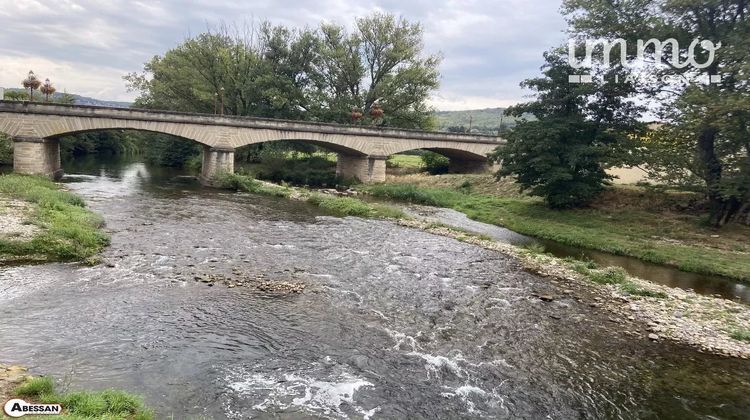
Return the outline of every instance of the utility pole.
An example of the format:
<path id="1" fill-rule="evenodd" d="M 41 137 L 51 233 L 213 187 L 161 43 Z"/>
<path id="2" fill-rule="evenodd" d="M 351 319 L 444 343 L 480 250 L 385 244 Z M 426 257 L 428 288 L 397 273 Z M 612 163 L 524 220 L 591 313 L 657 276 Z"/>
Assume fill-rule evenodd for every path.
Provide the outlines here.
<path id="1" fill-rule="evenodd" d="M 471 133 L 473 124 L 473 114 L 470 114 L 469 128 L 468 132 Z"/>

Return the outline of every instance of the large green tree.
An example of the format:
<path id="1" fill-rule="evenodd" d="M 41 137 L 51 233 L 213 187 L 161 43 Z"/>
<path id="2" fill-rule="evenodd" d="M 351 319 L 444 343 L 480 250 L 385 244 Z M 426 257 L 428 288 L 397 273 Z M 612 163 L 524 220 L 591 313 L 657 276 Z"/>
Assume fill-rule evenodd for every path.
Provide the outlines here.
<path id="1" fill-rule="evenodd" d="M 568 16 L 573 34 L 580 38 L 613 40 L 619 38 L 628 41 L 630 58 L 635 57 L 637 40 L 658 39 L 664 41 L 672 37 L 680 43 L 677 50 L 666 49 L 660 57 L 653 45 L 645 53 L 652 63 L 659 63 L 662 59 L 679 58 L 684 62 L 689 56 L 691 43 L 695 40 L 706 40 L 721 45 L 710 62 L 709 51 L 702 48 L 694 48 L 697 63 L 711 63 L 707 68 L 698 70 L 692 66 L 652 65 L 641 68 L 641 74 L 656 77 L 642 78 L 641 89 L 656 106 L 664 124 L 646 147 L 647 162 L 655 176 L 672 181 L 698 179 L 702 182 L 710 207 L 710 225 L 721 226 L 750 210 L 750 61 L 746 58 L 750 47 L 750 2 L 746 0 L 565 0 L 563 10 Z M 709 83 L 696 77 L 721 74 L 720 83 Z"/>
<path id="2" fill-rule="evenodd" d="M 542 68 L 543 77 L 526 80 L 521 85 L 536 92 L 535 101 L 508 108 L 506 115 L 521 118 L 516 126 L 506 134 L 507 144 L 494 152 L 490 158 L 503 164 L 496 177 L 513 176 L 524 190 L 528 190 L 531 194 L 543 197 L 549 206 L 555 208 L 567 208 L 587 205 L 599 194 L 612 177 L 605 172 L 608 167 L 625 163 L 632 157 L 628 152 L 633 133 L 638 132 L 641 126 L 637 121 L 641 109 L 628 99 L 634 87 L 629 83 L 610 83 L 617 76 L 624 79 L 626 75 L 619 67 L 597 75 L 592 83 L 571 83 L 568 76 L 581 73 L 569 65 L 568 60 L 563 51 L 557 50 L 545 54 L 545 64 Z M 533 115 L 533 119 L 523 117 Z"/>
<path id="3" fill-rule="evenodd" d="M 352 109 L 360 109 L 368 121 L 370 109 L 377 103 L 386 114 L 372 123 L 411 128 L 427 128 L 431 126 L 430 109 L 425 103 L 431 91 L 437 88 L 439 57 L 424 54 L 422 45 L 423 31 L 420 25 L 385 14 L 375 14 L 357 20 L 354 30 L 350 33 L 340 26 L 325 23 L 315 30 L 297 30 L 265 23 L 256 28 L 239 31 L 225 28 L 200 34 L 146 63 L 143 73 L 130 73 L 125 78 L 130 88 L 140 93 L 136 106 L 194 112 L 213 112 L 217 100 L 221 103 L 222 91 L 226 114 L 236 115 L 313 120 L 332 122 L 351 122 Z"/>

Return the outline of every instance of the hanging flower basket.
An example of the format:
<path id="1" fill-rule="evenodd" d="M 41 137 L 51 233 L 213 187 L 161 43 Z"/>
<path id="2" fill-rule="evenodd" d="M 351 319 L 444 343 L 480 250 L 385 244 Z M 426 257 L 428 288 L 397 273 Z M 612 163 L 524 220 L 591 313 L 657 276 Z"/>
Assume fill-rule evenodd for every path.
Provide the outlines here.
<path id="1" fill-rule="evenodd" d="M 384 113 L 384 111 L 379 104 L 374 104 L 371 109 L 370 112 L 370 116 L 374 119 L 379 119 L 383 117 Z"/>

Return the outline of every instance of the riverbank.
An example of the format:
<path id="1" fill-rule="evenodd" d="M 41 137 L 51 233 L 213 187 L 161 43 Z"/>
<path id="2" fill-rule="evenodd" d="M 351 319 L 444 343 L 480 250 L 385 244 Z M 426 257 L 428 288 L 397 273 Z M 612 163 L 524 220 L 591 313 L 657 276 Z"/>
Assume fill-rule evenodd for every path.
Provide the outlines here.
<path id="1" fill-rule="evenodd" d="M 29 375 L 26 368 L 21 366 L 7 366 L 0 364 L 0 401 L 4 402 L 12 398 L 18 398 L 28 402 L 47 404 L 62 404 L 63 414 L 54 418 L 67 419 L 98 418 L 140 420 L 149 420 L 154 418 L 153 412 L 145 407 L 140 398 L 120 390 L 60 392 L 57 391 L 52 378 Z M 42 418 L 38 416 L 27 416 L 24 418 Z"/>
<path id="2" fill-rule="evenodd" d="M 68 261 L 83 261 L 93 258 L 109 241 L 108 236 L 102 229 L 104 223 L 102 218 L 85 208 L 85 204 L 81 198 L 62 189 L 60 185 L 42 177 L 9 174 L 0 176 L 0 247 L 0 262 L 5 263 L 21 262 Z"/>
<path id="3" fill-rule="evenodd" d="M 400 210 L 390 206 L 373 203 L 367 203 L 352 197 L 334 196 L 313 191 L 308 189 L 274 184 L 269 182 L 257 180 L 249 176 L 238 174 L 224 174 L 219 181 L 219 185 L 223 188 L 252 193 L 288 198 L 300 201 L 306 201 L 338 216 L 354 216 L 372 218 L 401 218 L 406 216 Z"/>
<path id="4" fill-rule="evenodd" d="M 451 227 L 409 218 L 397 209 L 374 211 L 373 206 L 383 210 L 389 206 L 364 202 L 355 197 L 338 197 L 291 186 L 281 186 L 233 174 L 224 181 L 227 188 L 317 203 L 321 200 L 331 203 L 331 208 L 354 208 L 362 210 L 354 212 L 343 211 L 338 214 L 365 217 L 388 217 L 394 219 L 401 225 L 452 238 L 515 257 L 527 270 L 548 278 L 561 290 L 560 296 L 539 294 L 538 299 L 549 302 L 570 294 L 578 300 L 611 313 L 610 321 L 628 335 L 654 341 L 670 340 L 691 346 L 703 352 L 750 360 L 750 306 L 720 298 L 700 295 L 694 292 L 659 285 L 627 275 L 624 271 L 611 268 L 600 268 L 588 262 L 553 257 L 540 250 L 523 248 L 501 243 Z M 627 325 L 640 326 L 633 329 Z"/>
<path id="5" fill-rule="evenodd" d="M 361 186 L 362 190 L 374 196 L 457 210 L 478 221 L 505 227 L 521 234 L 554 241 L 567 245 L 633 257 L 652 263 L 676 267 L 683 271 L 723 276 L 750 283 L 750 227 L 739 225 L 728 226 L 720 230 L 715 230 L 704 225 L 698 196 L 692 194 L 621 186 L 610 188 L 591 208 L 561 211 L 548 209 L 540 200 L 520 194 L 512 182 L 494 182 L 492 175 L 444 175 L 438 176 L 410 175 L 390 178 L 383 184 Z"/>

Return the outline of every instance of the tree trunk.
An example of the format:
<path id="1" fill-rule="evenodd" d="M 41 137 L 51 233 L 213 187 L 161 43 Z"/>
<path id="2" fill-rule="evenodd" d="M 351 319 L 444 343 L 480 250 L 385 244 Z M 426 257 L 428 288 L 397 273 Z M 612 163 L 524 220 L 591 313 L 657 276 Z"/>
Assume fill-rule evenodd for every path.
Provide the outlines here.
<path id="1" fill-rule="evenodd" d="M 709 218 L 709 225 L 716 227 L 720 227 L 732 220 L 732 217 L 736 215 L 741 206 L 740 202 L 734 198 L 727 199 L 721 194 L 720 187 L 722 175 L 722 166 L 715 152 L 715 141 L 718 131 L 715 127 L 709 125 L 703 128 L 698 138 L 697 153 L 704 170 L 703 177 L 708 189 L 708 196 L 710 213 Z"/>

